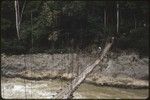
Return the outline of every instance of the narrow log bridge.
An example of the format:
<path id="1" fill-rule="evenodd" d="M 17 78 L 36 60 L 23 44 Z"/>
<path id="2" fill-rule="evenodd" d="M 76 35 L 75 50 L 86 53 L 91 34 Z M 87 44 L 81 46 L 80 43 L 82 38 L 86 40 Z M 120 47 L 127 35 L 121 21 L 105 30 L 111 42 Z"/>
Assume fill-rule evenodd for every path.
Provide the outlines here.
<path id="1" fill-rule="evenodd" d="M 105 47 L 102 53 L 101 52 L 101 56 L 92 64 L 87 66 L 85 70 L 79 75 L 74 79 L 73 80 L 70 84 L 62 89 L 59 93 L 54 96 L 55 99 L 65 99 L 72 98 L 72 96 L 73 92 L 77 89 L 79 85 L 83 82 L 90 72 L 92 72 L 92 71 L 96 66 L 97 65 L 101 62 L 104 57 L 109 50 L 111 46 L 113 43 L 114 37 L 112 37 L 112 39 Z"/>

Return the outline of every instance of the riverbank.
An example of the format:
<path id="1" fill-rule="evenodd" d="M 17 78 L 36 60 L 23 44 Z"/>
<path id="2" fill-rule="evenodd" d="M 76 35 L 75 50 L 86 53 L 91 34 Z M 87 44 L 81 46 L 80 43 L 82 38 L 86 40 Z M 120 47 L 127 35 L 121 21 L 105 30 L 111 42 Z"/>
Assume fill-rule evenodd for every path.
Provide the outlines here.
<path id="1" fill-rule="evenodd" d="M 101 86 L 107 86 L 121 88 L 130 88 L 135 89 L 148 88 L 149 86 L 149 85 L 148 81 L 144 80 L 142 80 L 130 78 L 129 77 L 127 78 L 119 77 L 121 78 L 116 78 L 104 76 L 100 76 L 102 77 L 96 79 L 96 77 L 92 76 L 90 76 L 86 78 L 84 82 L 85 83 L 94 84 L 92 85 Z M 10 75 L 12 74 L 6 75 L 1 75 L 5 78 L 20 78 L 30 80 L 34 80 L 39 81 L 41 80 L 56 79 L 71 81 L 74 77 L 73 78 L 71 73 L 69 74 L 65 73 L 62 75 L 60 75 L 56 72 L 51 72 L 50 71 L 50 75 L 48 72 L 46 76 L 46 72 L 45 75 L 41 76 L 38 74 L 32 74 L 32 76 L 22 74 L 18 74 Z"/>
<path id="2" fill-rule="evenodd" d="M 10 77 L 14 78 L 17 77 L 26 79 L 31 80 L 38 80 L 55 79 L 59 79 L 70 80 L 77 76 L 77 74 L 79 74 L 85 69 L 87 64 L 91 64 L 96 58 L 92 58 L 91 56 L 80 55 L 76 54 L 56 54 L 52 55 L 48 54 L 35 54 L 31 55 L 11 55 L 13 56 L 2 55 L 2 65 L 1 67 L 2 77 Z M 119 56 L 118 59 L 114 59 L 111 61 L 106 61 L 100 64 L 95 68 L 91 74 L 89 74 L 85 81 L 87 83 L 93 84 L 97 86 L 110 86 L 114 87 L 131 88 L 148 88 L 149 86 L 148 80 L 143 79 L 143 77 L 148 77 L 148 65 L 147 60 L 145 60 L 141 59 L 141 60 L 136 62 L 132 62 L 128 61 L 131 57 L 127 55 L 122 55 L 124 56 Z M 142 64 L 142 71 L 141 68 L 141 62 Z M 70 66 L 75 66 L 73 67 Z"/>

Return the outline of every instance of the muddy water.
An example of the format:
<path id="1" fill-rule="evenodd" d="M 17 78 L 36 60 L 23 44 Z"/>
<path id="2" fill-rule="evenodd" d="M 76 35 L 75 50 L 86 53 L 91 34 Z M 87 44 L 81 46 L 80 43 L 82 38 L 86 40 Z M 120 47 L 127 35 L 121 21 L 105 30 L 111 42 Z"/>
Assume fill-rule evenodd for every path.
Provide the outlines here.
<path id="1" fill-rule="evenodd" d="M 1 94 L 3 98 L 11 99 L 14 98 L 22 99 L 25 98 L 39 98 L 44 99 L 48 98 L 49 99 L 53 97 L 53 95 L 55 95 L 57 91 L 67 83 L 66 81 L 58 80 L 44 80 L 38 81 L 32 80 L 28 80 L 17 78 L 2 78 L 1 81 Z M 148 89 L 125 89 L 109 87 L 100 87 L 89 84 L 83 83 L 79 88 L 73 95 L 74 95 L 74 98 L 78 98 L 99 99 L 105 98 L 106 99 L 112 98 L 110 99 L 128 99 L 126 98 L 135 99 L 144 99 L 148 97 Z"/>

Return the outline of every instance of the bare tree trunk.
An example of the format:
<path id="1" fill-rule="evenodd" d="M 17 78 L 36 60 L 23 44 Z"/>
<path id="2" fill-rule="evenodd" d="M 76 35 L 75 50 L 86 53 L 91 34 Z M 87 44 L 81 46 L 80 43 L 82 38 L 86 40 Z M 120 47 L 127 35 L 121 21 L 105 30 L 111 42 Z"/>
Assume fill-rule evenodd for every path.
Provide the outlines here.
<path id="1" fill-rule="evenodd" d="M 31 48 L 33 48 L 33 28 L 32 15 L 32 10 L 31 12 Z"/>
<path id="2" fill-rule="evenodd" d="M 119 4 L 117 2 L 117 34 L 119 31 Z"/>
<path id="3" fill-rule="evenodd" d="M 18 0 L 16 0 L 14 1 L 15 5 L 15 9 L 16 19 L 16 27 L 18 39 L 20 40 L 20 36 L 19 32 L 20 28 L 20 19 L 19 8 L 19 4 Z"/>
<path id="4" fill-rule="evenodd" d="M 23 7 L 20 15 L 19 5 L 19 1 L 17 0 L 15 0 L 14 4 L 15 2 L 15 7 L 16 21 L 16 28 L 17 32 L 18 40 L 20 40 L 20 25 L 22 18 L 23 13 L 25 8 L 26 2 L 26 0 L 25 1 L 23 5 Z"/>
<path id="5" fill-rule="evenodd" d="M 106 8 L 104 8 L 104 33 L 106 33 L 106 15 L 107 17 L 106 12 Z"/>
<path id="6" fill-rule="evenodd" d="M 23 5 L 23 7 L 20 15 L 19 2 L 20 1 L 16 0 L 14 2 L 15 6 L 15 10 L 16 20 L 16 24 L 17 36 L 20 41 L 20 26 L 22 18 L 23 13 L 25 8 L 26 2 L 26 0 L 25 1 Z"/>
<path id="7" fill-rule="evenodd" d="M 137 25 L 135 14 L 134 15 L 134 29 L 136 29 Z"/>

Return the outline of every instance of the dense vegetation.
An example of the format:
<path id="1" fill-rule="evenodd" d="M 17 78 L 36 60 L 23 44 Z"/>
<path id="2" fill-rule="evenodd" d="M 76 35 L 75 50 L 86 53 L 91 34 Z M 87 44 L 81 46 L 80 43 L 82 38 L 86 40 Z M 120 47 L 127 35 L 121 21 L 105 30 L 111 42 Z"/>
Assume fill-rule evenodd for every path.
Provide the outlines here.
<path id="1" fill-rule="evenodd" d="M 19 40 L 17 36 L 16 27 L 15 14 L 14 1 L 8 1 L 6 0 L 1 2 L 1 52 L 18 54 L 22 53 L 41 52 L 47 52 L 51 53 L 56 52 L 67 52 L 83 50 L 86 51 L 91 51 L 91 49 L 104 44 L 108 37 L 112 36 L 116 37 L 113 48 L 115 50 L 125 50 L 129 49 L 137 51 L 142 54 L 147 55 L 149 50 L 148 51 L 149 21 L 149 10 L 148 1 L 117 1 L 61 1 L 63 0 L 49 1 L 45 0 L 37 1 L 19 0 L 20 13 L 26 1 L 24 11 L 22 14 L 22 19 L 20 29 L 20 35 L 21 39 Z M 119 4 L 119 30 L 117 33 L 117 24 L 116 26 L 117 20 L 117 4 Z"/>

